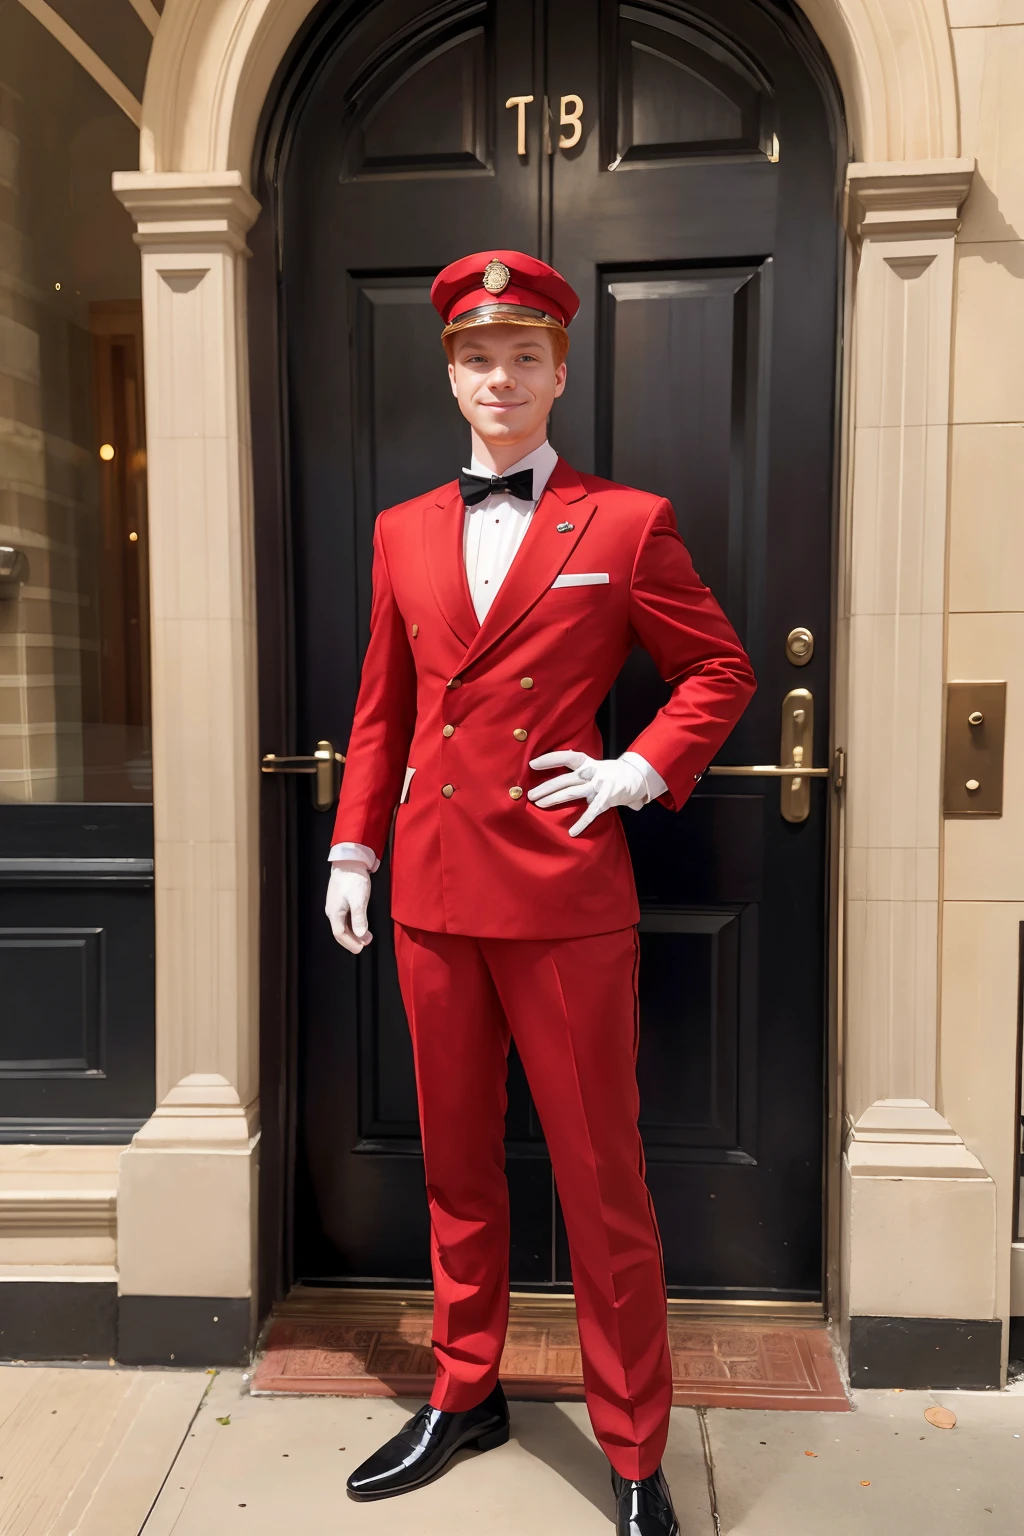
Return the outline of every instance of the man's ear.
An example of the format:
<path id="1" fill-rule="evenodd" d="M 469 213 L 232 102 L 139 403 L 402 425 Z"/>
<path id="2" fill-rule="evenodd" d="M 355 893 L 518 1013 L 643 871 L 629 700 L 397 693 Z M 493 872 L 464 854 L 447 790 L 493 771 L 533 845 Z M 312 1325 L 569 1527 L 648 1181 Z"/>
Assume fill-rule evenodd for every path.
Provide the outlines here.
<path id="1" fill-rule="evenodd" d="M 567 376 L 567 366 L 564 360 L 555 371 L 555 382 L 554 399 L 561 396 L 565 388 Z"/>
<path id="2" fill-rule="evenodd" d="M 455 365 L 450 361 L 447 368 L 453 395 L 457 398 L 458 393 L 456 383 Z"/>

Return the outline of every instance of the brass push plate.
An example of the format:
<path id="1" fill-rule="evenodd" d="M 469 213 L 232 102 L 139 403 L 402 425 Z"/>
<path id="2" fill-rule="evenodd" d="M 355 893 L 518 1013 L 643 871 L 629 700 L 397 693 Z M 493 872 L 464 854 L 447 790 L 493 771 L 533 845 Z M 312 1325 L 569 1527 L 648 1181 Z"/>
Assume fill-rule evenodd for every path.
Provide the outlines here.
<path id="1" fill-rule="evenodd" d="M 1006 697 L 1006 683 L 1002 681 L 977 682 L 958 681 L 947 683 L 947 702 L 944 771 L 944 814 L 948 816 L 981 816 L 998 817 L 1002 815 Z"/>

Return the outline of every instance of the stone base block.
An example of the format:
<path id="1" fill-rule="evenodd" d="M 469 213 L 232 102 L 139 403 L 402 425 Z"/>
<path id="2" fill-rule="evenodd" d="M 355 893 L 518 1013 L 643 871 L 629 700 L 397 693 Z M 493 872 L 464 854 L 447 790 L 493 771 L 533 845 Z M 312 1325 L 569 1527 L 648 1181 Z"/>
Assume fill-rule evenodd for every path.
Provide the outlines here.
<path id="1" fill-rule="evenodd" d="M 1001 1382 L 1002 1325 L 999 1319 L 961 1320 L 946 1318 L 911 1318 L 854 1316 L 849 1319 L 849 1372 L 851 1385 L 856 1388 L 955 1389 L 998 1389 Z"/>
<path id="2" fill-rule="evenodd" d="M 122 1364 L 185 1367 L 235 1366 L 249 1364 L 253 1339 L 253 1308 L 250 1298 L 141 1295 L 127 1295 L 120 1297 L 118 1359 Z"/>
<path id="3" fill-rule="evenodd" d="M 116 1280 L 11 1279 L 0 1280 L 0 1359 L 47 1360 L 111 1359 L 117 1356 L 118 1297 Z"/>

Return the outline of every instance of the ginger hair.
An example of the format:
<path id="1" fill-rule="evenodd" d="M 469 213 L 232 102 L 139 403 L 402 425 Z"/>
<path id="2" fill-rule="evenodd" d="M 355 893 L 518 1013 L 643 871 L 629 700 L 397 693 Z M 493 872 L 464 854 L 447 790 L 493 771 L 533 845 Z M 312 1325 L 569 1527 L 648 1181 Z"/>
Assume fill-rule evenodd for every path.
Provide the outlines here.
<path id="1" fill-rule="evenodd" d="M 570 341 L 567 331 L 561 327 L 537 327 L 546 331 L 551 337 L 552 352 L 554 365 L 556 369 L 564 362 L 569 351 Z M 447 336 L 443 337 L 443 343 L 449 362 L 454 364 L 455 360 L 454 351 L 454 344 L 458 337 L 466 332 L 454 332 Z"/>

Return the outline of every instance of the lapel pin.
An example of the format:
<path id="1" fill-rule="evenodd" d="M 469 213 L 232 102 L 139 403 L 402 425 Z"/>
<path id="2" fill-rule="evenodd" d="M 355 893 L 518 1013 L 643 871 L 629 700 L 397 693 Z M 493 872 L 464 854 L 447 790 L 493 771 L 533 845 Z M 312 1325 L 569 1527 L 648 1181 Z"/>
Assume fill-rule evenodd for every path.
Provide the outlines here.
<path id="1" fill-rule="evenodd" d="M 561 533 L 566 533 L 574 530 L 574 523 L 566 521 L 558 524 L 556 528 L 556 532 Z"/>

